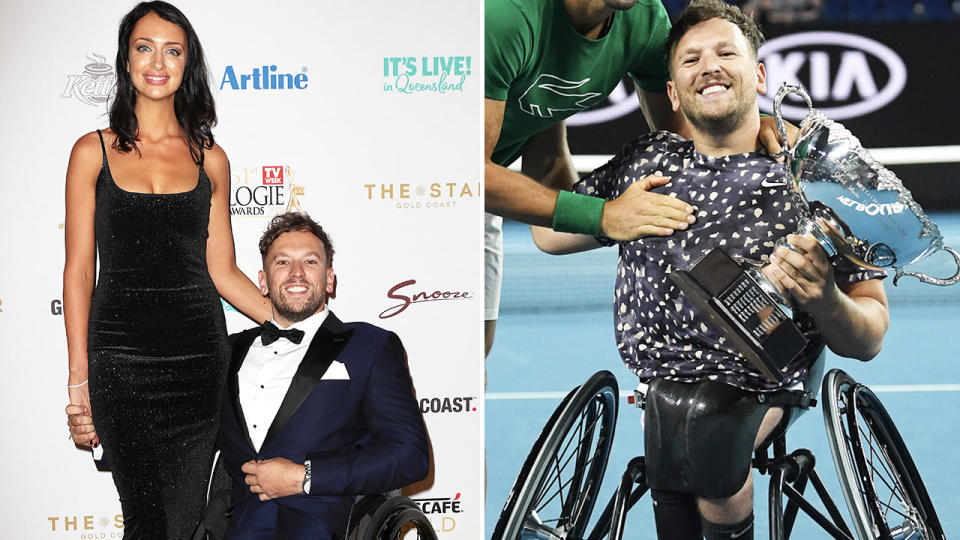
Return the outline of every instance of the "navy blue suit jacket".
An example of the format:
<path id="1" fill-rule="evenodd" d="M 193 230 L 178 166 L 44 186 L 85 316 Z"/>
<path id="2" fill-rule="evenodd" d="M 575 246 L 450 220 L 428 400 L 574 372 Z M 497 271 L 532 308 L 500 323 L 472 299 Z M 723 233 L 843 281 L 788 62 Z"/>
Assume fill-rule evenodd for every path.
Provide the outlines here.
<path id="1" fill-rule="evenodd" d="M 331 312 L 315 334 L 259 450 L 253 448 L 238 397 L 237 373 L 254 339 L 260 335 L 259 326 L 232 336 L 232 357 L 225 398 L 222 403 L 219 448 L 226 471 L 231 478 L 233 514 L 226 537 L 236 539 L 285 538 L 309 539 L 342 536 L 355 495 L 381 493 L 421 480 L 428 474 L 428 443 L 423 418 L 415 399 L 402 345 L 396 334 L 366 323 L 342 323 Z M 241 467 L 246 461 L 282 457 L 298 463 L 311 459 L 312 477 L 310 493 L 261 502 L 245 483 Z M 344 363 L 350 380 L 320 380 L 332 360 Z"/>

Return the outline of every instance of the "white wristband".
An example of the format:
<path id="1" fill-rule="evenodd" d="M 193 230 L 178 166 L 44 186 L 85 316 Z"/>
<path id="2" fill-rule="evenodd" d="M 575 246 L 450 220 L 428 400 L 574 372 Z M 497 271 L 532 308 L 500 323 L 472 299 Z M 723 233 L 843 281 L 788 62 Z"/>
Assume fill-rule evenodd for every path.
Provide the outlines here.
<path id="1" fill-rule="evenodd" d="M 67 385 L 67 388 L 78 388 L 83 386 L 87 384 L 88 383 L 88 379 L 87 379 L 82 382 L 74 385 Z"/>

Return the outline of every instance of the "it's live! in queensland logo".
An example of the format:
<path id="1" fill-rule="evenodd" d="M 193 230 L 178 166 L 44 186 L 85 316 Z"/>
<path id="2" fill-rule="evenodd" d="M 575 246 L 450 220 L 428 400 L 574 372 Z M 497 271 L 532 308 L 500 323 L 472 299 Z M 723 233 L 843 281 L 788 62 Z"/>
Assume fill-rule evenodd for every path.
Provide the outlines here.
<path id="1" fill-rule="evenodd" d="M 383 92 L 406 94 L 439 93 L 463 93 L 465 84 L 472 73 L 472 56 L 392 56 L 383 58 Z"/>

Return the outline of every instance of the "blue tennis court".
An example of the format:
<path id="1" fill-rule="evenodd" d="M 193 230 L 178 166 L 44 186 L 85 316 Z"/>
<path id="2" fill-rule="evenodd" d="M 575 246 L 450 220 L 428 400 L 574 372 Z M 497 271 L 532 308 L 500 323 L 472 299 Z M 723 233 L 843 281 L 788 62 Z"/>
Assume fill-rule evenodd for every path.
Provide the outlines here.
<path id="1" fill-rule="evenodd" d="M 622 365 L 613 340 L 611 303 L 617 254 L 615 248 L 558 258 L 538 253 L 525 226 L 512 223 L 505 225 L 505 266 L 502 308 L 494 347 L 487 361 L 489 381 L 486 400 L 486 442 L 488 469 L 486 530 L 489 537 L 513 481 L 541 428 L 564 395 L 598 369 L 610 370 L 617 376 L 621 391 L 634 389 L 637 379 Z M 943 288 L 904 278 L 896 288 L 889 277 L 885 282 L 890 305 L 891 325 L 881 354 L 868 363 L 828 355 L 826 370 L 837 366 L 875 390 L 896 423 L 918 467 L 948 538 L 960 534 L 960 488 L 957 483 L 960 470 L 960 364 L 957 353 L 960 330 L 960 284 Z M 609 499 L 629 458 L 643 453 L 643 436 L 640 426 L 641 411 L 621 400 L 613 449 L 595 515 Z M 839 488 L 824 429 L 821 406 L 809 411 L 791 428 L 787 438 L 788 449 L 809 448 L 817 458 L 817 469 L 846 516 L 846 507 Z M 628 516 L 625 538 L 655 539 L 650 499 L 646 495 Z M 755 474 L 756 538 L 767 538 L 766 478 Z M 960 213 L 932 214 L 949 247 L 960 248 Z M 793 538 L 826 538 L 825 533 L 802 513 L 798 518 Z M 952 272 L 945 253 L 940 253 L 920 268 L 928 274 L 943 276 Z"/>

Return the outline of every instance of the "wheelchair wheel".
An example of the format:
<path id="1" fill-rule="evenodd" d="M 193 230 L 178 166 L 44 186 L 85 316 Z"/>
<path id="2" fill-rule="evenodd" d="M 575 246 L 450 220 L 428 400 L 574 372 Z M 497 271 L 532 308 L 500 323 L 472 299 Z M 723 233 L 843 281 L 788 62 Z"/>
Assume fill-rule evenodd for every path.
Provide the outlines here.
<path id="1" fill-rule="evenodd" d="M 438 540 L 431 523 L 412 500 L 403 496 L 389 497 L 378 495 L 361 497 L 354 505 L 346 538 L 348 540 L 412 540 Z"/>
<path id="2" fill-rule="evenodd" d="M 857 383 L 843 371 L 834 368 L 826 375 L 823 387 L 824 414 L 828 438 L 842 489 L 853 520 L 853 528 L 860 540 L 875 539 L 941 539 L 945 537 L 935 511 L 914 463 L 895 425 L 880 401 L 870 389 Z"/>
<path id="3" fill-rule="evenodd" d="M 412 507 L 406 506 L 399 509 L 394 513 L 373 539 L 380 540 L 438 540 L 430 520 L 414 505 Z"/>
<path id="4" fill-rule="evenodd" d="M 493 540 L 581 538 L 584 534 L 606 467 L 614 434 L 618 403 L 618 387 L 614 375 L 606 370 L 595 374 L 582 385 L 569 393 L 554 412 L 530 452 L 512 488 L 492 536 Z"/>

